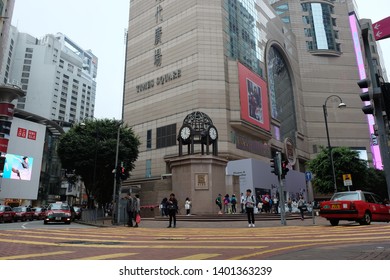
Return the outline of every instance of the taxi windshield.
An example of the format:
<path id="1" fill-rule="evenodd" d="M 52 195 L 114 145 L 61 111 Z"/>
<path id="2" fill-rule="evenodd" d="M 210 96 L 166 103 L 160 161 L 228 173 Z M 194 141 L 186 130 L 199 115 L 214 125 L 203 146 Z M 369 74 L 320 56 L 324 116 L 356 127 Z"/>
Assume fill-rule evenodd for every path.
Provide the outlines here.
<path id="1" fill-rule="evenodd" d="M 349 192 L 344 193 L 340 192 L 342 193 L 335 193 L 332 198 L 331 200 L 333 201 L 348 200 L 348 201 L 361 200 L 359 194 L 357 192 L 347 193 Z"/>
<path id="2" fill-rule="evenodd" d="M 58 203 L 53 203 L 52 205 L 51 203 L 50 209 L 53 210 L 68 210 L 70 209 L 69 206 L 70 205 Z"/>

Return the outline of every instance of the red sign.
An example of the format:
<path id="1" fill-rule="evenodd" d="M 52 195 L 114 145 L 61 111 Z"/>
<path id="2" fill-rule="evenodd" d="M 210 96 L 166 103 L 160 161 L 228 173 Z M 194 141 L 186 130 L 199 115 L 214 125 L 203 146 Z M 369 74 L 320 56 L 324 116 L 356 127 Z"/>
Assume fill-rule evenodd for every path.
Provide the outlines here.
<path id="1" fill-rule="evenodd" d="M 9 139 L 4 138 L 0 138 L 0 152 L 5 153 L 7 153 L 7 151 Z"/>
<path id="2" fill-rule="evenodd" d="M 14 109 L 15 105 L 10 103 L 0 103 L 0 116 L 8 117 L 8 119 L 10 119 L 12 118 L 14 113 Z"/>
<path id="3" fill-rule="evenodd" d="M 17 137 L 26 138 L 27 134 L 27 129 L 21 128 L 19 127 L 17 131 Z"/>
<path id="4" fill-rule="evenodd" d="M 35 131 L 29 130 L 28 133 L 27 138 L 31 140 L 36 140 L 37 132 Z"/>
<path id="5" fill-rule="evenodd" d="M 390 17 L 388 17 L 386 18 L 381 20 L 373 24 L 372 26 L 376 41 L 390 37 Z"/>

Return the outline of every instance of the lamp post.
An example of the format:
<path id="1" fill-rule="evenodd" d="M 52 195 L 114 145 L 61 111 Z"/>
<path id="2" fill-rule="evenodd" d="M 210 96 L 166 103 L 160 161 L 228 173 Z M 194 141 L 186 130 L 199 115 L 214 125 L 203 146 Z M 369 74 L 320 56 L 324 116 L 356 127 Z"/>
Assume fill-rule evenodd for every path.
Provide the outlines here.
<path id="1" fill-rule="evenodd" d="M 328 100 L 333 97 L 338 98 L 340 102 L 338 106 L 338 108 L 344 108 L 347 106 L 346 105 L 338 95 L 332 95 L 328 97 L 323 105 L 323 110 L 325 122 L 326 132 L 327 136 L 328 148 L 329 157 L 331 165 L 332 177 L 333 175 L 334 192 L 337 192 L 337 188 L 335 172 L 333 158 L 332 151 L 332 147 L 331 147 L 329 134 L 327 118 L 327 109 L 326 105 Z"/>
<path id="2" fill-rule="evenodd" d="M 113 201 L 114 213 L 112 216 L 112 224 L 118 223 L 118 225 L 120 220 L 119 217 L 119 198 L 117 202 L 117 194 L 116 196 L 117 188 L 117 175 L 118 169 L 117 171 L 118 165 L 119 150 L 120 138 L 120 129 L 123 123 L 123 121 L 120 121 L 118 124 L 117 137 L 116 147 L 115 162 L 115 167 L 113 172 L 114 174 L 113 196 Z M 115 221 L 115 217 L 117 218 Z"/>

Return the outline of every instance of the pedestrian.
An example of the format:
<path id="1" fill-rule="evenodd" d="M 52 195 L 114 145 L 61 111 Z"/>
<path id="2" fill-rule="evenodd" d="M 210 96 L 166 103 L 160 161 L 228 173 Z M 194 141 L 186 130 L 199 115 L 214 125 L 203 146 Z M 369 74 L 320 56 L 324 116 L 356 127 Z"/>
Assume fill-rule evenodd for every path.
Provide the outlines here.
<path id="1" fill-rule="evenodd" d="M 291 214 L 292 212 L 292 201 L 290 197 L 289 196 L 287 203 L 288 209 Z"/>
<path id="2" fill-rule="evenodd" d="M 140 201 L 139 194 L 136 194 L 134 200 L 133 198 L 134 206 L 134 216 L 135 226 L 133 227 L 138 227 L 139 225 L 139 221 L 137 221 L 138 219 L 137 220 L 137 215 L 140 215 Z"/>
<path id="3" fill-rule="evenodd" d="M 167 202 L 168 198 L 164 197 L 160 204 L 160 209 L 162 218 L 163 217 L 168 216 L 167 210 L 166 205 L 167 207 Z"/>
<path id="4" fill-rule="evenodd" d="M 226 194 L 223 201 L 224 209 L 224 213 L 229 213 L 229 209 L 230 199 L 229 194 Z"/>
<path id="5" fill-rule="evenodd" d="M 167 201 L 167 206 L 169 218 L 169 223 L 168 228 L 172 228 L 171 227 L 175 228 L 176 226 L 176 215 L 178 208 L 178 202 L 176 198 L 174 193 L 172 193 L 171 192 L 170 197 Z"/>
<path id="6" fill-rule="evenodd" d="M 237 200 L 235 194 L 233 194 L 231 200 L 231 210 L 232 214 L 236 214 L 236 210 L 237 212 L 236 208 Z"/>
<path id="7" fill-rule="evenodd" d="M 134 211 L 134 207 L 135 205 L 134 200 L 131 194 L 132 193 L 128 193 L 126 207 L 126 209 L 128 217 L 127 225 L 130 227 L 133 227 L 133 221 Z"/>
<path id="8" fill-rule="evenodd" d="M 255 203 L 256 205 L 256 200 L 251 193 L 252 193 L 251 189 L 248 189 L 246 190 L 245 205 L 248 221 L 248 227 L 255 227 L 254 211 Z"/>
<path id="9" fill-rule="evenodd" d="M 218 194 L 218 196 L 215 200 L 215 202 L 219 208 L 219 210 L 218 214 L 222 214 L 222 195 L 220 194 Z"/>
<path id="10" fill-rule="evenodd" d="M 245 197 L 243 193 L 241 193 L 240 201 L 241 207 L 241 213 L 244 213 L 245 211 Z"/>
<path id="11" fill-rule="evenodd" d="M 270 213 L 270 197 L 268 193 L 266 193 L 266 194 L 262 196 L 262 200 L 264 212 L 268 213 L 269 211 Z"/>
<path id="12" fill-rule="evenodd" d="M 277 192 L 276 195 L 275 195 L 273 200 L 274 208 L 275 213 L 278 214 L 279 212 L 279 195 Z"/>
<path id="13" fill-rule="evenodd" d="M 186 215 L 189 216 L 190 216 L 191 206 L 191 201 L 187 196 L 185 203 Z"/>
<path id="14" fill-rule="evenodd" d="M 298 201 L 298 208 L 300 211 L 301 216 L 301 220 L 304 220 L 304 212 L 306 209 L 305 200 L 304 202 L 303 196 L 300 196 L 299 200 Z"/>

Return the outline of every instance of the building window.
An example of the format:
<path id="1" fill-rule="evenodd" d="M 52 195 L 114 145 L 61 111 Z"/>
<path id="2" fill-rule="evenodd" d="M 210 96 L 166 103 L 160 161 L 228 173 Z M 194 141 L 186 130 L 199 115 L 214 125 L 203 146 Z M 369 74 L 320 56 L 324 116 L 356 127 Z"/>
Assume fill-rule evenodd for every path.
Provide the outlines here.
<path id="1" fill-rule="evenodd" d="M 147 130 L 147 136 L 146 147 L 147 149 L 151 149 L 152 147 L 152 130 Z"/>
<path id="2" fill-rule="evenodd" d="M 156 147 L 157 149 L 176 145 L 176 124 L 172 124 L 170 125 L 169 125 L 157 128 Z"/>
<path id="3" fill-rule="evenodd" d="M 337 26 L 336 19 L 331 16 L 334 12 L 333 6 L 325 3 L 303 3 L 302 6 L 303 10 L 307 11 L 310 14 L 307 16 L 303 16 L 302 19 L 305 24 L 309 24 L 311 26 L 310 31 L 310 35 L 307 27 L 304 32 L 306 37 L 313 37 L 313 45 L 311 46 L 308 45 L 308 50 L 334 50 L 338 51 L 337 43 L 336 40 L 339 36 L 338 31 L 333 28 Z"/>
<path id="4" fill-rule="evenodd" d="M 145 176 L 146 178 L 150 178 L 152 176 L 151 171 L 151 167 L 152 163 L 151 159 L 147 159 L 149 160 L 146 160 L 146 165 Z"/>

